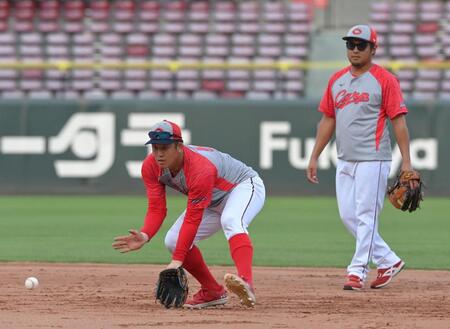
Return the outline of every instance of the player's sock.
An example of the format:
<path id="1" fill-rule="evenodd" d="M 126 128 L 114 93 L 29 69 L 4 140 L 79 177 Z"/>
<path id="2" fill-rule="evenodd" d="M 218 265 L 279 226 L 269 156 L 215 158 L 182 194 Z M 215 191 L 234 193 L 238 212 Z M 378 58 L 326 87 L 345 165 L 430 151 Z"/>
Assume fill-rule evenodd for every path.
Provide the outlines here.
<path id="1" fill-rule="evenodd" d="M 239 275 L 253 287 L 252 268 L 253 248 L 249 235 L 244 233 L 240 233 L 242 234 L 237 234 L 230 238 L 228 242 L 229 242 L 230 252 L 236 266 Z"/>
<path id="2" fill-rule="evenodd" d="M 185 259 L 183 263 L 183 267 L 197 279 L 203 288 L 205 288 L 208 290 L 217 292 L 224 288 L 218 282 L 211 273 L 204 260 L 200 251 L 198 247 L 194 245 L 187 254 Z"/>

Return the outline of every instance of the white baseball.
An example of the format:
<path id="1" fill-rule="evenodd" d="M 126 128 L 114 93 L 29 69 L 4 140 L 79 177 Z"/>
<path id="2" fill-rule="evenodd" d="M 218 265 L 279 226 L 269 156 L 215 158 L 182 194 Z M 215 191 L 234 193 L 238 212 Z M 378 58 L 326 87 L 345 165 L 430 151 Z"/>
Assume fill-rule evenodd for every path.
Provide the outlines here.
<path id="1" fill-rule="evenodd" d="M 28 277 L 25 281 L 25 287 L 28 289 L 33 289 L 38 287 L 39 283 L 38 279 L 35 277 Z"/>

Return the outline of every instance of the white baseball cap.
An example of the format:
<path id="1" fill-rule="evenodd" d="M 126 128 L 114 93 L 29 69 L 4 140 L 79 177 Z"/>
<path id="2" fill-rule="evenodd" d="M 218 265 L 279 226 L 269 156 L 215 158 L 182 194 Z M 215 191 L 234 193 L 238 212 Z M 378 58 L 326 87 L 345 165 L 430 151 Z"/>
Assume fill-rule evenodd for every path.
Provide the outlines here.
<path id="1" fill-rule="evenodd" d="M 351 27 L 345 37 L 343 37 L 343 41 L 351 38 L 355 38 L 367 41 L 374 44 L 375 45 L 377 45 L 377 34 L 374 28 L 371 27 L 367 25 L 356 25 L 352 27 Z"/>
<path id="2" fill-rule="evenodd" d="M 150 128 L 148 135 L 150 138 L 150 140 L 144 144 L 146 145 L 151 144 L 169 144 L 177 142 L 183 142 L 180 127 L 176 124 L 167 120 L 162 121 L 157 123 Z"/>

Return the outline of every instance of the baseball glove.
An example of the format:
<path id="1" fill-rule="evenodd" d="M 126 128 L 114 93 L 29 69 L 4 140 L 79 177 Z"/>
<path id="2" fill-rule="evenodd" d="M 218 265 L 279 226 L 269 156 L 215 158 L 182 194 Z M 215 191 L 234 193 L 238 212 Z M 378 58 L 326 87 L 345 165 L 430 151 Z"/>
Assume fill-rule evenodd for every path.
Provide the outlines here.
<path id="1" fill-rule="evenodd" d="M 420 173 L 414 170 L 406 171 L 400 172 L 395 181 L 393 186 L 389 187 L 387 193 L 388 193 L 388 197 L 393 206 L 404 211 L 409 210 L 407 211 L 412 212 L 419 208 L 420 203 L 423 199 L 422 187 L 422 183 Z M 411 181 L 416 181 L 415 187 L 411 187 Z"/>
<path id="2" fill-rule="evenodd" d="M 183 306 L 187 298 L 188 294 L 188 284 L 187 277 L 186 273 L 182 267 L 175 269 L 168 269 L 161 271 L 159 275 L 159 279 L 157 283 L 156 292 L 156 299 L 163 305 L 167 308 L 176 307 L 174 308 L 179 308 Z"/>

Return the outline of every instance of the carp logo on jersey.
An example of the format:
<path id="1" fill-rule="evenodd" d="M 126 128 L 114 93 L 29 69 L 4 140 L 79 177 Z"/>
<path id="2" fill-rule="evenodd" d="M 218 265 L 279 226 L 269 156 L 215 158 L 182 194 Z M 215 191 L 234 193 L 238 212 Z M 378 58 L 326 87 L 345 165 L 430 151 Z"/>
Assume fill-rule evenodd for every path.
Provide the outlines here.
<path id="1" fill-rule="evenodd" d="M 369 93 L 365 92 L 360 93 L 356 91 L 352 92 L 348 92 L 344 89 L 337 94 L 335 98 L 335 107 L 338 109 L 342 109 L 346 107 L 348 105 L 352 103 L 357 104 L 363 102 L 368 102 L 369 100 Z"/>

